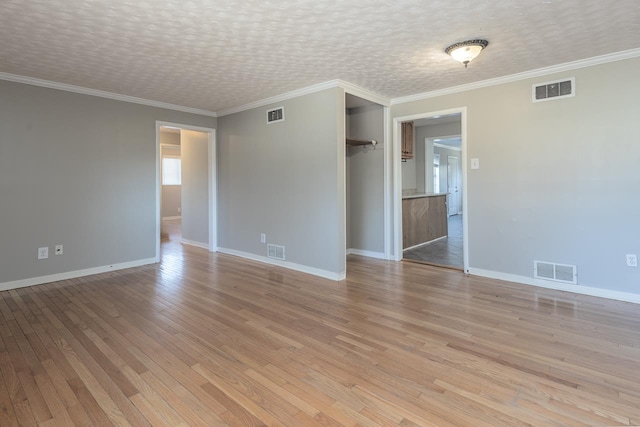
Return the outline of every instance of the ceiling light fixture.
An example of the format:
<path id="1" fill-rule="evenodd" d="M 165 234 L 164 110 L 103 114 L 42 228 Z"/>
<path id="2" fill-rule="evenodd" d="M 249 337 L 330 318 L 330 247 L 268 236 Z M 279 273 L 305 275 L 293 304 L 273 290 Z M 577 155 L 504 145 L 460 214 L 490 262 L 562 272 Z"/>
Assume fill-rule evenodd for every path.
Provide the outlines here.
<path id="1" fill-rule="evenodd" d="M 466 69 L 469 62 L 478 56 L 483 49 L 488 46 L 489 42 L 483 39 L 474 39 L 453 44 L 445 49 L 445 53 L 449 54 L 456 60 L 464 64 Z"/>

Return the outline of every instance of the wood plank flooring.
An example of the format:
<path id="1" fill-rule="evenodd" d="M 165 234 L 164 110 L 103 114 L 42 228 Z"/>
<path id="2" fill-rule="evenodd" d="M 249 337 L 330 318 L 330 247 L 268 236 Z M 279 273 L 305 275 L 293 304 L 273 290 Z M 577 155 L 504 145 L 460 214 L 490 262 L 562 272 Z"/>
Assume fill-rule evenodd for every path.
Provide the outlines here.
<path id="1" fill-rule="evenodd" d="M 348 281 L 335 282 L 177 244 L 166 249 L 160 264 L 0 293 L 0 426 L 47 426 L 96 425 L 141 426 L 251 426 L 274 425 L 299 426 L 599 426 L 640 424 L 640 306 L 467 276 L 459 272 L 411 263 L 397 263 L 353 257 L 348 260 Z"/>

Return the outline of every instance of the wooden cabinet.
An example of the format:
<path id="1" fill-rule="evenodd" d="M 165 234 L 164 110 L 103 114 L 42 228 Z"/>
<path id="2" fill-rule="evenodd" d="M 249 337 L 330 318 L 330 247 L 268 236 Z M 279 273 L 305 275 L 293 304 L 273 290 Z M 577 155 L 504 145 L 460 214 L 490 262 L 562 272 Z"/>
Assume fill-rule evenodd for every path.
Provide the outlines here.
<path id="1" fill-rule="evenodd" d="M 402 206 L 403 249 L 414 247 L 448 235 L 448 228 L 446 200 L 446 194 L 440 195 L 402 199 Z"/>
<path id="2" fill-rule="evenodd" d="M 413 159 L 414 155 L 414 127 L 413 122 L 403 122 L 401 130 L 401 159 Z"/>

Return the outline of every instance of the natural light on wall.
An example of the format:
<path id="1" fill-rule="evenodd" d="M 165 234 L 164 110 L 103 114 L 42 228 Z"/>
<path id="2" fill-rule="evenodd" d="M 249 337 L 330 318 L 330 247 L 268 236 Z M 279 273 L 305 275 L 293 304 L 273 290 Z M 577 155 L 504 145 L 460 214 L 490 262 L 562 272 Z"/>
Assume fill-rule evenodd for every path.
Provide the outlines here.
<path id="1" fill-rule="evenodd" d="M 178 157 L 163 157 L 162 162 L 162 185 L 181 185 L 181 159 Z"/>

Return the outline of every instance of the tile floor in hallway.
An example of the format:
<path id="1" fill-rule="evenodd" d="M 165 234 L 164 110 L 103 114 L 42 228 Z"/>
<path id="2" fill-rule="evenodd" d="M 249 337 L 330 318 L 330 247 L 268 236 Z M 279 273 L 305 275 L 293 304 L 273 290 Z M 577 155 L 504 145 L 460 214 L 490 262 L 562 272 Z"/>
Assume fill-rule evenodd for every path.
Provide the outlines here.
<path id="1" fill-rule="evenodd" d="M 405 251 L 403 255 L 405 259 L 458 268 L 463 269 L 463 238 L 462 215 L 453 215 L 448 218 L 448 231 L 449 235 L 445 238 L 425 245 L 417 248 Z"/>

